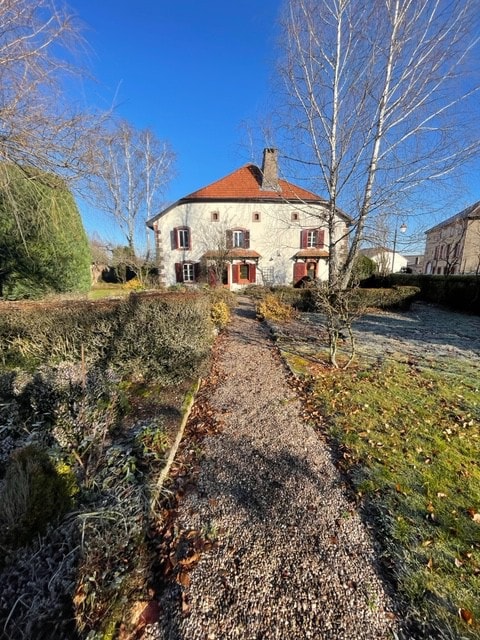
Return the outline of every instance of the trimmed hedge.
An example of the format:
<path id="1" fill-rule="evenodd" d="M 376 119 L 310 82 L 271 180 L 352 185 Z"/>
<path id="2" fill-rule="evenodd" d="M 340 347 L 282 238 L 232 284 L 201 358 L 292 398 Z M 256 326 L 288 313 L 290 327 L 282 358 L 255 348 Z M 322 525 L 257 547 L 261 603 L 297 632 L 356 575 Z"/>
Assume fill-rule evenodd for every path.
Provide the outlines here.
<path id="1" fill-rule="evenodd" d="M 40 365 L 54 365 L 64 361 L 78 362 L 83 360 L 86 367 L 112 367 L 120 372 L 123 378 L 134 375 L 156 378 L 163 382 L 170 382 L 192 372 L 209 353 L 213 337 L 213 328 L 210 316 L 211 304 L 208 296 L 196 293 L 131 293 L 128 298 L 81 302 L 5 304 L 0 310 L 0 355 L 6 367 L 20 367 L 33 370 Z"/>
<path id="2" fill-rule="evenodd" d="M 418 297 L 420 290 L 418 287 L 410 286 L 394 286 L 390 288 L 364 289 L 356 289 L 353 293 L 353 301 L 360 308 L 372 307 L 384 310 L 408 310 L 414 300 Z"/>
<path id="3" fill-rule="evenodd" d="M 385 277 L 374 276 L 365 280 L 361 284 L 362 288 L 371 288 L 390 287 L 395 285 L 406 286 L 414 286 L 420 289 L 419 298 L 427 302 L 443 305 L 453 309 L 480 315 L 480 277 L 473 275 L 452 275 L 448 276 L 407 274 L 393 274 Z"/>

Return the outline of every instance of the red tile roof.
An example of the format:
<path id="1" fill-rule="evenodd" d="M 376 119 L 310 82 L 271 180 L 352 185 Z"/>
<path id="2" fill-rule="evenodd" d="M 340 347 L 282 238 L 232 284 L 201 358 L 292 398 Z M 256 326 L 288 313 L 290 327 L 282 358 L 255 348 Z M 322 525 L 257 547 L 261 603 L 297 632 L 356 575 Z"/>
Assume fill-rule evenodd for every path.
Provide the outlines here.
<path id="1" fill-rule="evenodd" d="M 313 193 L 284 180 L 279 179 L 280 191 L 266 190 L 261 190 L 262 176 L 260 169 L 252 164 L 247 164 L 228 175 L 196 191 L 181 199 L 181 201 L 208 199 L 232 199 L 279 200 L 294 200 L 324 202 L 321 197 Z"/>

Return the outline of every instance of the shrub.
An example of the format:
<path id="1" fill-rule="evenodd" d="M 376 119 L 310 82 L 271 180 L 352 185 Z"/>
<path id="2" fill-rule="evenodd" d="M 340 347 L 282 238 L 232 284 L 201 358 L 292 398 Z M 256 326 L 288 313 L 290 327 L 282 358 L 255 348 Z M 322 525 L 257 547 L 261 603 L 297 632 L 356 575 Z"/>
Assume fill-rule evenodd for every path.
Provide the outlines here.
<path id="1" fill-rule="evenodd" d="M 237 302 L 237 297 L 235 293 L 225 288 L 221 287 L 208 287 L 206 290 L 212 304 L 219 302 L 223 302 L 231 311 L 236 306 Z"/>
<path id="2" fill-rule="evenodd" d="M 109 356 L 109 360 L 113 367 L 122 372 L 123 377 L 156 379 L 162 383 L 168 384 L 190 376 L 198 369 L 208 356 L 213 338 L 212 324 L 210 316 L 210 303 L 207 296 L 199 294 L 133 294 L 121 305 L 118 329 Z"/>
<path id="3" fill-rule="evenodd" d="M 28 304 L 0 313 L 0 355 L 7 366 L 21 366 L 33 369 L 41 363 L 53 365 L 63 361 L 82 362 L 87 366 L 106 369 L 109 365 L 124 375 L 155 377 L 160 381 L 169 382 L 191 374 L 208 354 L 212 339 L 211 305 L 208 296 L 197 293 L 181 293 L 144 292 L 138 294 L 132 293 L 127 299 L 105 300 L 36 305 Z"/>
<path id="4" fill-rule="evenodd" d="M 14 546 L 23 544 L 31 540 L 35 535 L 43 533 L 49 523 L 63 515 L 71 505 L 70 490 L 70 482 L 63 474 L 59 474 L 47 453 L 34 445 L 29 445 L 13 454 L 7 468 L 4 483 L 0 497 L 1 510 L 0 515 L 3 526 L 4 541 Z"/>
<path id="5" fill-rule="evenodd" d="M 414 300 L 418 297 L 420 290 L 418 287 L 408 286 L 395 286 L 391 288 L 366 289 L 364 288 L 355 289 L 352 301 L 354 305 L 360 308 L 372 307 L 384 310 L 408 310 Z"/>
<path id="6" fill-rule="evenodd" d="M 144 286 L 137 276 L 131 279 L 126 281 L 122 286 L 122 288 L 127 290 L 136 291 L 143 290 Z"/>
<path id="7" fill-rule="evenodd" d="M 258 317 L 263 320 L 278 322 L 285 322 L 291 320 L 295 313 L 294 309 L 291 306 L 284 303 L 275 295 L 270 294 L 258 303 L 256 309 Z"/>
<path id="8" fill-rule="evenodd" d="M 212 305 L 211 312 L 211 318 L 214 325 L 218 330 L 222 330 L 230 321 L 231 317 L 230 310 L 226 303 L 222 301 L 218 301 Z"/>
<path id="9" fill-rule="evenodd" d="M 11 298 L 28 297 L 37 297 L 47 292 L 87 291 L 91 283 L 90 267 L 91 257 L 88 241 L 77 206 L 65 183 L 57 176 L 28 167 L 19 167 L 3 164 L 0 176 L 0 253 L 2 257 L 2 272 L 0 276 L 0 295 L 6 295 Z"/>

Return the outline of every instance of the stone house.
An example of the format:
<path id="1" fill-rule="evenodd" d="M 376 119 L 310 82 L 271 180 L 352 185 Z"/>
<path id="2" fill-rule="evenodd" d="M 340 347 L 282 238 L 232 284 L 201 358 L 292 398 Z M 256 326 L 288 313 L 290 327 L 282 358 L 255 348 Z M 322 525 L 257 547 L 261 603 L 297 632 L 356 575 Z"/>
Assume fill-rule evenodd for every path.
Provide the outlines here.
<path id="1" fill-rule="evenodd" d="M 224 177 L 182 198 L 147 221 L 147 226 L 154 231 L 157 263 L 161 282 L 167 286 L 177 283 L 194 284 L 198 282 L 220 283 L 233 290 L 252 284 L 294 284 L 307 275 L 313 278 L 326 279 L 328 274 L 328 250 L 329 242 L 325 200 L 310 191 L 279 178 L 277 150 L 264 149 L 262 169 L 253 164 L 247 164 Z M 340 250 L 346 252 L 348 241 L 347 233 L 351 220 L 346 214 L 338 211 L 335 224 Z"/>
<path id="2" fill-rule="evenodd" d="M 480 202 L 477 202 L 453 216 L 426 231 L 426 243 L 424 261 L 424 274 L 448 275 L 457 274 L 476 274 L 480 272 Z"/>

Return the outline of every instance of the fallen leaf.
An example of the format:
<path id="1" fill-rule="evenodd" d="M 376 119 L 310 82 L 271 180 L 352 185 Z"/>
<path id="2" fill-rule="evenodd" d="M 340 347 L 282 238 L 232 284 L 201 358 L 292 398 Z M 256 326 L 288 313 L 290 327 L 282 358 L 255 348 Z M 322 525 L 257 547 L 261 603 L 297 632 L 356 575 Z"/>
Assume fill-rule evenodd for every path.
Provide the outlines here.
<path id="1" fill-rule="evenodd" d="M 180 560 L 178 563 L 184 567 L 190 567 L 198 562 L 200 558 L 200 554 L 196 553 L 195 553 L 190 556 L 186 558 Z"/>
<path id="2" fill-rule="evenodd" d="M 422 545 L 423 547 L 427 547 L 433 544 L 433 540 L 429 539 L 423 541 Z"/>
<path id="3" fill-rule="evenodd" d="M 186 572 L 180 572 L 176 577 L 176 582 L 185 588 L 187 588 L 190 584 L 190 575 Z"/>
<path id="4" fill-rule="evenodd" d="M 465 622 L 470 625 L 473 624 L 473 615 L 471 611 L 467 609 L 461 608 L 459 608 L 458 613 L 460 618 Z"/>
<path id="5" fill-rule="evenodd" d="M 446 498 L 447 496 L 447 494 L 441 492 L 437 492 L 437 497 L 440 498 Z"/>
<path id="6" fill-rule="evenodd" d="M 431 572 L 433 569 L 433 562 L 432 558 L 430 558 L 426 566 L 427 566 L 427 567 Z"/>
<path id="7" fill-rule="evenodd" d="M 458 567 L 459 567 L 463 566 L 463 562 L 457 558 L 455 556 L 454 563 L 455 561 L 455 566 Z"/>

